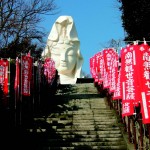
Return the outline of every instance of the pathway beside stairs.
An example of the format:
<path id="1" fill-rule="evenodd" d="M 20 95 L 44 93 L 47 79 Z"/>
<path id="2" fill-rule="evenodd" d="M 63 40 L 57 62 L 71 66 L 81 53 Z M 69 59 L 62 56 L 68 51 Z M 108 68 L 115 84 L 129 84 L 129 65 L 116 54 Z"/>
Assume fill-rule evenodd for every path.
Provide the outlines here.
<path id="1" fill-rule="evenodd" d="M 29 133 L 34 141 L 30 139 L 32 142 L 32 150 L 92 150 L 105 150 L 105 149 L 109 150 L 113 149 L 114 150 L 127 150 L 126 142 L 125 142 L 121 131 L 117 124 L 117 119 L 114 110 L 110 110 L 105 99 L 100 97 L 93 83 L 80 83 L 82 84 L 71 85 L 65 86 L 59 89 L 58 93 L 50 101 L 49 105 L 46 106 L 49 107 L 49 111 L 46 111 L 46 115 L 34 119 L 34 124 L 33 128 L 28 129 Z"/>

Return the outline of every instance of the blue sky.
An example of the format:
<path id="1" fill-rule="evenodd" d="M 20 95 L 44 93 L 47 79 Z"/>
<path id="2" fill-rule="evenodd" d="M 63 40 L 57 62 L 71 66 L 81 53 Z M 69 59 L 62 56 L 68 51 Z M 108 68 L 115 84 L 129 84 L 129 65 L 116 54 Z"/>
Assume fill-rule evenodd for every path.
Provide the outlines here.
<path id="1" fill-rule="evenodd" d="M 118 4 L 117 0 L 56 0 L 55 2 L 57 6 L 58 8 L 59 6 L 59 13 L 55 15 L 47 16 L 45 17 L 43 22 L 42 23 L 42 27 L 44 27 L 47 32 L 47 35 L 46 40 L 50 32 L 53 24 L 59 16 L 65 15 L 72 16 L 73 19 L 76 26 L 76 28 L 80 42 L 80 50 L 84 59 L 84 62 L 81 70 L 87 74 L 90 74 L 89 61 L 90 57 L 91 57 L 99 51 L 100 51 L 104 48 L 109 45 L 109 40 L 113 39 L 117 41 L 120 40 L 118 39 L 123 40 L 124 36 L 124 31 L 122 27 L 121 17 L 121 13 L 118 9 Z"/>

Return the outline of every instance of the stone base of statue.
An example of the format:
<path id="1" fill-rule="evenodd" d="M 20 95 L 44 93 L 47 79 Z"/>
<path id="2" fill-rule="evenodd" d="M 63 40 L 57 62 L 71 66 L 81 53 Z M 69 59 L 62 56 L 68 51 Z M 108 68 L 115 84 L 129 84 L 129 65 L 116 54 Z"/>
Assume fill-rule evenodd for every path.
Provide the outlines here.
<path id="1" fill-rule="evenodd" d="M 61 84 L 76 84 L 77 80 L 77 78 L 73 78 L 63 75 L 59 75 L 60 83 Z"/>

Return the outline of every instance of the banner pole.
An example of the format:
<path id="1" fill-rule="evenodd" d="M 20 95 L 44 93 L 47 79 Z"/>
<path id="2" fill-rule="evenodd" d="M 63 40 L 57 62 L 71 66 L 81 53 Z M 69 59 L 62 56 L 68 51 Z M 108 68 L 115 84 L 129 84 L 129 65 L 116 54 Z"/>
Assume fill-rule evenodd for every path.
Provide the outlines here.
<path id="1" fill-rule="evenodd" d="M 34 57 L 30 57 L 32 58 L 32 81 L 31 79 L 32 83 L 31 82 L 32 86 L 32 120 L 33 118 L 35 114 L 34 114 L 35 100 L 35 83 L 34 79 L 35 81 L 34 74 Z"/>
<path id="2" fill-rule="evenodd" d="M 10 103 L 10 58 L 8 58 L 8 86 L 7 84 L 8 88 L 8 92 L 7 96 L 8 104 L 8 109 L 10 109 L 10 105 L 9 107 Z"/>
<path id="3" fill-rule="evenodd" d="M 20 75 L 21 73 L 21 79 L 20 84 L 21 82 L 20 87 L 20 105 L 19 118 L 19 122 L 21 126 L 22 122 L 22 52 L 21 55 L 21 61 L 20 66 L 21 70 L 20 68 L 21 72 Z"/>

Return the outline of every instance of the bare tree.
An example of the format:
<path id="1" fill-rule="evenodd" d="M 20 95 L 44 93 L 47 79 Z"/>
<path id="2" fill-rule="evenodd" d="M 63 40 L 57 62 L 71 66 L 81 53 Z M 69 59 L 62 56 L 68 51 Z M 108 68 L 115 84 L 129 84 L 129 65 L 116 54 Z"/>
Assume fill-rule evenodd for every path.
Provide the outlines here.
<path id="1" fill-rule="evenodd" d="M 6 47 L 11 43 L 13 42 L 14 44 L 19 42 L 25 39 L 32 41 L 30 40 L 35 40 L 42 41 L 42 37 L 46 34 L 40 29 L 39 24 L 42 20 L 42 15 L 53 15 L 57 13 L 58 12 L 54 12 L 58 9 L 57 8 L 54 2 L 56 1 L 54 0 L 0 0 L 0 44 L 1 42 L 0 48 L 2 48 Z"/>

